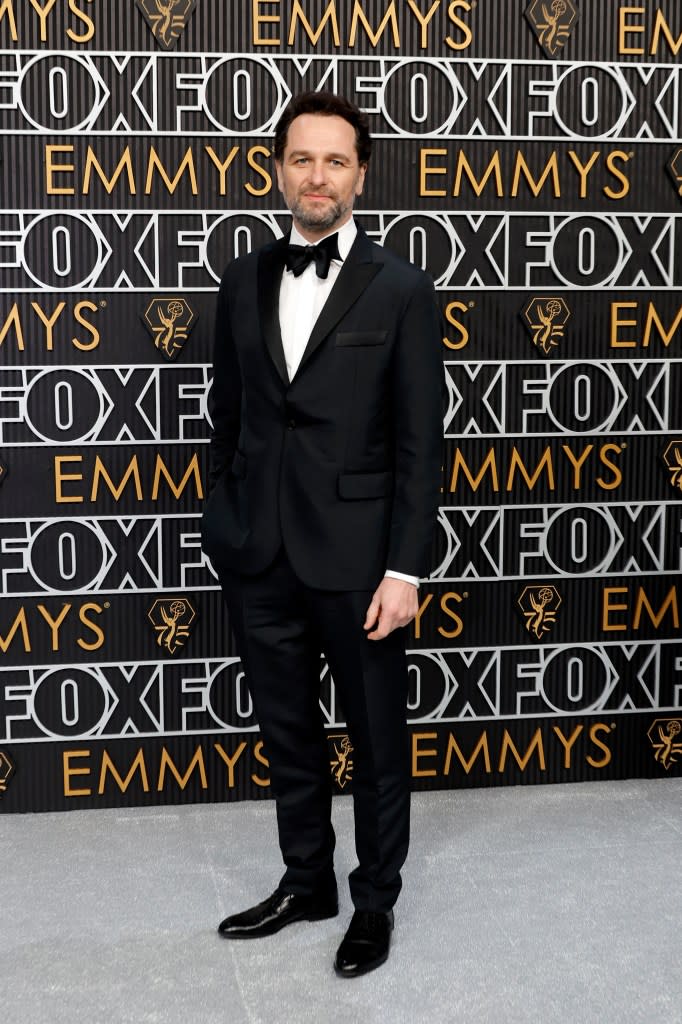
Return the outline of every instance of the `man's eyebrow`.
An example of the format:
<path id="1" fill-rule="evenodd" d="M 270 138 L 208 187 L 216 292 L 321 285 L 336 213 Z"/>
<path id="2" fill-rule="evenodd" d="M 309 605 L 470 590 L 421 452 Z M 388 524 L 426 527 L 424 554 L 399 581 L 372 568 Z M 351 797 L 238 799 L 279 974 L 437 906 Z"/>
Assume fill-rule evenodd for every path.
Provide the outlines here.
<path id="1" fill-rule="evenodd" d="M 338 159 L 347 161 L 351 159 L 347 153 L 339 152 L 333 152 L 325 154 L 325 159 Z M 311 156 L 311 152 L 300 149 L 298 150 L 292 150 L 288 155 L 289 159 L 303 156 L 307 157 Z"/>

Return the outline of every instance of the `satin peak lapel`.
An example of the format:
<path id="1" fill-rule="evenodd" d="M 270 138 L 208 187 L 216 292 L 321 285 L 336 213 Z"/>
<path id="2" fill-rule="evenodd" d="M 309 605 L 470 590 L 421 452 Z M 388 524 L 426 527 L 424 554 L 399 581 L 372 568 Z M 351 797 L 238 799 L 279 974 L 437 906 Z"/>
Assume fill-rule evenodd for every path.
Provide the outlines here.
<path id="1" fill-rule="evenodd" d="M 372 244 L 365 233 L 358 227 L 358 233 L 351 249 L 341 268 L 337 279 L 316 321 L 296 375 L 300 373 L 308 360 L 382 268 L 382 263 L 372 261 Z"/>
<path id="2" fill-rule="evenodd" d="M 275 366 L 284 384 L 288 386 L 289 382 L 284 353 L 279 318 L 279 292 L 288 238 L 288 234 L 260 253 L 258 260 L 258 303 L 262 331 L 265 343 Z"/>

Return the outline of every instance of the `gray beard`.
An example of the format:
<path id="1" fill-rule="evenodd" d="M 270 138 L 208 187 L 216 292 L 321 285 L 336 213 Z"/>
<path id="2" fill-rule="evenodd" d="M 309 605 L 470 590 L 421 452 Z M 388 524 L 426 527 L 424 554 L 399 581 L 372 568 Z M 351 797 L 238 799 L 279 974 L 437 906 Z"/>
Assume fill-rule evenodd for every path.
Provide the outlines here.
<path id="1" fill-rule="evenodd" d="M 333 201 L 331 206 L 324 211 L 317 213 L 306 211 L 297 199 L 291 206 L 290 211 L 297 222 L 303 227 L 309 230 L 315 230 L 331 228 L 338 222 L 347 211 L 348 207 L 344 207 L 339 201 Z"/>

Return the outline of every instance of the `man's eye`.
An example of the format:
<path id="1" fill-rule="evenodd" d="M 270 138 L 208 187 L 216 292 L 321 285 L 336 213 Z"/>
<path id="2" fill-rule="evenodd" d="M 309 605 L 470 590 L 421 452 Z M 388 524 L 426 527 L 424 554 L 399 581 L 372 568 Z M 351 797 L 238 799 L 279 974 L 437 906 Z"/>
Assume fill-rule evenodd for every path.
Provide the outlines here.
<path id="1" fill-rule="evenodd" d="M 330 162 L 332 166 L 338 167 L 343 165 L 341 161 L 336 159 L 332 159 Z"/>

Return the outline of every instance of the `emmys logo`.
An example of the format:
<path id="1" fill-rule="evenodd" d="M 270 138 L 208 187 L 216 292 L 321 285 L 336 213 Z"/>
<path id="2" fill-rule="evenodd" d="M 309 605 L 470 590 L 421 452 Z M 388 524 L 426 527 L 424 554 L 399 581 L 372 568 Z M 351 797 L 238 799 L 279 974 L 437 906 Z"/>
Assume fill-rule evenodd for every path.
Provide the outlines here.
<path id="1" fill-rule="evenodd" d="M 185 598 L 166 598 L 156 600 L 148 612 L 148 616 L 153 625 L 157 635 L 157 646 L 164 648 L 171 655 L 184 645 L 190 634 L 190 628 L 196 617 L 196 613 L 189 601 Z"/>
<path id="2" fill-rule="evenodd" d="M 136 0 L 137 5 L 145 18 L 156 40 L 167 50 L 172 49 L 186 26 L 196 4 L 196 0 Z"/>
<path id="3" fill-rule="evenodd" d="M 566 43 L 578 17 L 578 12 L 571 0 L 534 0 L 526 10 L 526 16 L 534 30 L 540 44 L 548 56 L 555 57 Z"/>
<path id="4" fill-rule="evenodd" d="M 667 165 L 668 171 L 674 183 L 676 189 L 679 196 L 682 197 L 682 149 L 678 149 L 673 155 Z"/>
<path id="5" fill-rule="evenodd" d="M 335 756 L 330 765 L 332 777 L 341 789 L 345 788 L 346 784 L 352 780 L 353 766 L 353 761 L 351 756 L 353 749 L 349 736 L 347 734 L 339 736 L 333 736 L 329 737 L 333 744 Z"/>
<path id="6" fill-rule="evenodd" d="M 563 339 L 565 327 L 570 317 L 570 311 L 563 298 L 555 297 L 548 297 L 542 298 L 534 297 L 524 309 L 522 314 L 534 344 L 539 349 L 546 355 L 550 354 L 553 348 L 558 346 L 559 341 Z"/>
<path id="7" fill-rule="evenodd" d="M 558 609 L 561 603 L 561 597 L 553 585 L 527 586 L 517 600 L 519 606 L 523 614 L 527 631 L 540 640 L 554 626 Z"/>
<path id="8" fill-rule="evenodd" d="M 670 720 L 655 720 L 648 731 L 647 735 L 655 752 L 654 757 L 667 771 L 677 762 L 677 755 L 682 754 L 682 742 L 675 742 L 682 732 L 682 719 L 672 719 Z"/>
<path id="9" fill-rule="evenodd" d="M 0 750 L 0 794 L 6 792 L 9 781 L 14 771 L 14 766 L 7 754 Z"/>
<path id="10" fill-rule="evenodd" d="M 670 483 L 676 489 L 682 491 L 682 440 L 675 440 L 670 442 L 662 456 L 663 461 L 670 475 Z"/>
<path id="11" fill-rule="evenodd" d="M 196 320 L 195 314 L 184 299 L 179 298 L 163 299 L 152 300 L 144 314 L 143 319 L 153 339 L 156 346 L 168 360 L 174 360 L 185 343 Z"/>

